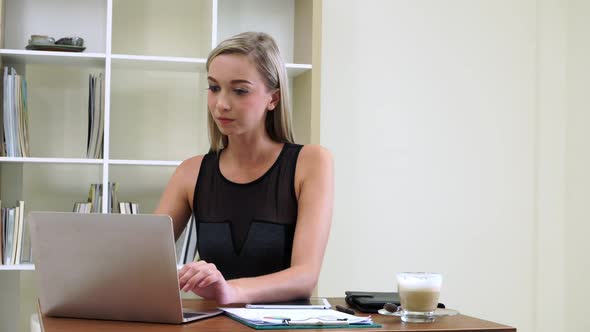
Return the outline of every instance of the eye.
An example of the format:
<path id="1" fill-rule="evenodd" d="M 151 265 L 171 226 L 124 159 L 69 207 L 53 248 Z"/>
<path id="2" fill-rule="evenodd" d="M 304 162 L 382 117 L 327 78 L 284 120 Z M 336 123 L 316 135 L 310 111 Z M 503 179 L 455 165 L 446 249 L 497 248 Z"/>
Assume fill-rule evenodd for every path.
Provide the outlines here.
<path id="1" fill-rule="evenodd" d="M 209 85 L 208 90 L 209 90 L 214 93 L 217 92 L 221 91 L 220 90 L 220 87 L 215 85 Z"/>
<path id="2" fill-rule="evenodd" d="M 238 89 L 234 89 L 234 92 L 238 95 L 244 95 L 248 93 L 249 93 L 249 91 L 245 89 L 241 88 L 236 88 Z"/>

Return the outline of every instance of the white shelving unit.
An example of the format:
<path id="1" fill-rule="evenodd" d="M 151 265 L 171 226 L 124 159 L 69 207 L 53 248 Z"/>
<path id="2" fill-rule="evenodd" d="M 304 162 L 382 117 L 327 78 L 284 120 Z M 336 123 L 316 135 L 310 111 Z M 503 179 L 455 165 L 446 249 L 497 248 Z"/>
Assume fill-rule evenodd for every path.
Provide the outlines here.
<path id="1" fill-rule="evenodd" d="M 33 264 L 22 264 L 18 265 L 0 265 L 0 271 L 34 271 L 35 268 Z"/>
<path id="2" fill-rule="evenodd" d="M 207 152 L 209 146 L 206 119 L 206 86 L 205 64 L 208 53 L 219 41 L 243 31 L 263 31 L 275 36 L 287 64 L 291 93 L 295 134 L 299 143 L 309 143 L 319 122 L 318 110 L 319 72 L 312 69 L 319 59 L 319 19 L 321 0 L 0 0 L 0 64 L 14 67 L 28 81 L 30 156 L 22 158 L 0 157 L 0 198 L 3 206 L 9 206 L 11 201 L 26 200 L 26 210 L 70 211 L 76 201 L 85 200 L 91 183 L 119 182 L 119 200 L 139 202 L 141 212 L 148 213 L 152 211 L 175 168 L 186 158 Z M 36 291 L 30 282 L 33 264 L 0 267 L 0 291 L 7 290 L 0 299 L 0 330 L 27 331 L 28 314 L 34 311 Z M 88 76 L 102 72 L 105 78 L 105 129 L 103 159 L 86 159 Z M 34 51 L 24 49 L 32 34 L 44 34 L 54 37 L 79 36 L 84 38 L 86 50 L 81 53 Z M 107 213 L 105 196 L 103 203 L 103 213 Z"/>
<path id="3" fill-rule="evenodd" d="M 102 164 L 104 160 L 100 159 L 64 158 L 46 158 L 24 157 L 0 157 L 0 163 L 36 163 L 59 164 Z"/>
<path id="4" fill-rule="evenodd" d="M 4 63 L 17 65 L 38 64 L 73 64 L 93 66 L 104 66 L 106 55 L 99 53 L 75 53 L 59 52 L 39 51 L 4 49 L 0 49 L 0 55 L 2 58 Z"/>

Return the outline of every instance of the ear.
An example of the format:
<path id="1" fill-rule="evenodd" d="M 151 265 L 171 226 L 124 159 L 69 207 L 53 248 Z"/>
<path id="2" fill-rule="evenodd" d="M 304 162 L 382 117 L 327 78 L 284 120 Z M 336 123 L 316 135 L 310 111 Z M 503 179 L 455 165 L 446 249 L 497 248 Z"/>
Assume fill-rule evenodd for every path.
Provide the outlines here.
<path id="1" fill-rule="evenodd" d="M 280 90 L 278 89 L 271 94 L 271 100 L 268 105 L 267 109 L 270 111 L 273 111 L 276 107 L 280 101 Z"/>

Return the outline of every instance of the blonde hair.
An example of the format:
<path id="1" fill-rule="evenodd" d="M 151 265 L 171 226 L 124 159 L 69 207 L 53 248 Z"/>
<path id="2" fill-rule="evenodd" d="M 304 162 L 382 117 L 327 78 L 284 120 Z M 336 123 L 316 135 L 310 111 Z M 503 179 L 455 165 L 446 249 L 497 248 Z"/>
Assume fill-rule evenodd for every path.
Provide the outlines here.
<path id="1" fill-rule="evenodd" d="M 237 54 L 244 55 L 250 58 L 265 81 L 268 90 L 280 90 L 280 99 L 274 110 L 266 112 L 265 126 L 266 131 L 273 141 L 294 143 L 290 117 L 288 80 L 285 66 L 276 43 L 270 35 L 260 32 L 244 32 L 223 41 L 214 49 L 210 53 L 207 59 L 206 66 L 207 72 L 213 59 L 222 54 Z M 211 115 L 208 111 L 208 123 L 211 151 L 219 151 L 228 146 L 228 139 L 217 127 Z"/>

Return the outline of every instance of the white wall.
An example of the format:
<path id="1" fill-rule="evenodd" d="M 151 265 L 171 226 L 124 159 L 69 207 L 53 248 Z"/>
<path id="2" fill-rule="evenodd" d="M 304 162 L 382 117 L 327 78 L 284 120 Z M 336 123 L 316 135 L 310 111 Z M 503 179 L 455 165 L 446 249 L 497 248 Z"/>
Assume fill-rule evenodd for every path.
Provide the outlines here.
<path id="1" fill-rule="evenodd" d="M 590 122 L 590 86 L 589 82 L 590 72 L 590 2 L 586 0 L 570 0 L 568 8 L 568 64 L 567 77 L 568 93 L 567 100 L 568 104 L 567 159 L 567 184 L 566 207 L 567 215 L 566 238 L 566 299 L 567 307 L 566 322 L 567 332 L 582 332 L 590 331 L 590 321 L 588 320 L 590 291 L 590 264 L 587 255 L 590 250 L 589 236 L 590 232 L 590 167 L 590 131 L 588 130 Z"/>
<path id="2" fill-rule="evenodd" d="M 564 295 L 565 268 L 564 253 L 565 220 L 566 56 L 567 1 L 553 0 L 345 1 L 323 0 L 321 142 L 334 153 L 336 165 L 336 190 L 334 223 L 317 293 L 324 296 L 342 296 L 345 290 L 395 291 L 394 272 L 410 270 L 434 270 L 444 272 L 445 278 L 441 300 L 462 313 L 514 326 L 520 331 L 564 331 Z M 582 218 L 587 216 L 580 202 L 576 210 L 580 219 L 575 226 L 582 230 Z M 581 259 L 575 245 L 567 250 L 570 259 Z M 572 25 L 580 40 L 590 31 Z M 574 231 L 567 234 L 581 243 L 582 235 Z M 582 116 L 583 100 L 579 100 L 578 116 Z M 587 12 L 579 16 L 578 25 L 588 17 Z M 579 134 L 584 134 L 585 124 L 579 122 Z M 568 157 L 576 158 L 571 143 Z M 581 315 L 582 307 L 568 316 Z M 572 263 L 569 270 L 581 269 Z"/>

